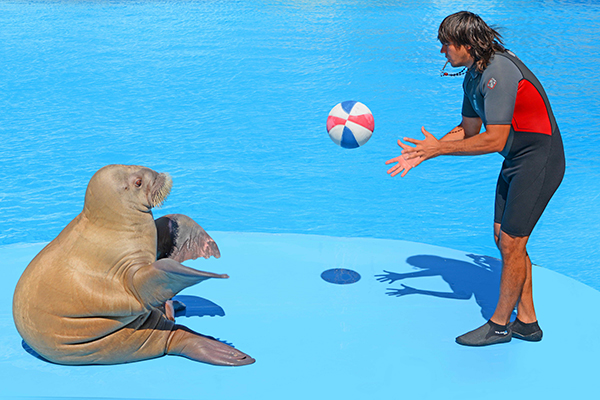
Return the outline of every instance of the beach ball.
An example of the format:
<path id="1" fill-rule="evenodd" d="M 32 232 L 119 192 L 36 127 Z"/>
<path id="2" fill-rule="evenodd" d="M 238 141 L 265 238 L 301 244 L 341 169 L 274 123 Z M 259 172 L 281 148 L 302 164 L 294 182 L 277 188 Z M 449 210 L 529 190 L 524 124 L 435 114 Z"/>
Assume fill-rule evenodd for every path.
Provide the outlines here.
<path id="1" fill-rule="evenodd" d="M 356 148 L 365 144 L 371 138 L 374 128 L 374 119 L 372 114 L 368 107 L 361 103 L 356 101 L 345 101 L 336 105 L 329 114 L 327 121 L 327 130 L 331 139 L 337 144 L 344 148 Z"/>

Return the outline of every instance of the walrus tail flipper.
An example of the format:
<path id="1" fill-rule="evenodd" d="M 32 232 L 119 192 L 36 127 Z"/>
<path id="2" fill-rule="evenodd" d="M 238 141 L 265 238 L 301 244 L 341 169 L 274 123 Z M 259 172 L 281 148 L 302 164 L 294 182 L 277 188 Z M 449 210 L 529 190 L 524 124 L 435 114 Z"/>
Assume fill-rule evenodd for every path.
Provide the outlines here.
<path id="1" fill-rule="evenodd" d="M 171 214 L 155 220 L 158 235 L 157 252 L 157 259 L 170 258 L 179 262 L 200 257 L 208 258 L 213 255 L 216 259 L 220 257 L 220 252 L 214 240 L 208 235 L 204 229 L 200 226 L 191 218 L 181 214 Z"/>
<path id="2" fill-rule="evenodd" d="M 131 277 L 131 289 L 143 304 L 158 307 L 164 305 L 164 303 L 185 288 L 196 284 L 210 278 L 228 278 L 229 276 L 225 274 L 218 274 L 201 271 L 187 267 L 172 259 L 165 258 L 143 267 L 136 270 Z"/>

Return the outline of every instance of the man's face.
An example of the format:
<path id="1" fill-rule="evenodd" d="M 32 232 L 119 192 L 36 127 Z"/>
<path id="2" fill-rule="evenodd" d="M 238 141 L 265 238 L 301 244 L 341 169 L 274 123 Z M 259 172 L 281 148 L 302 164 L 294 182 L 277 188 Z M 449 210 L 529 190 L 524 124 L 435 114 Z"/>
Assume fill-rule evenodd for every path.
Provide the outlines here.
<path id="1" fill-rule="evenodd" d="M 450 64 L 454 67 L 470 67 L 474 62 L 474 58 L 469 54 L 470 46 L 457 46 L 451 43 L 442 43 L 442 47 L 440 52 L 444 54 Z"/>

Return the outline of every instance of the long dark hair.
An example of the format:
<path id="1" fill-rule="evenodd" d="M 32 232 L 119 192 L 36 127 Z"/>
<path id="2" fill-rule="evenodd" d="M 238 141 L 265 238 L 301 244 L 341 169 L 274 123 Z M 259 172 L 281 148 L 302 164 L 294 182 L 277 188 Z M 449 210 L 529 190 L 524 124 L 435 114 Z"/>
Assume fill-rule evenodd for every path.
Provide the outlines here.
<path id="1" fill-rule="evenodd" d="M 482 72 L 489 64 L 490 60 L 495 52 L 502 52 L 506 51 L 500 34 L 493 28 L 488 25 L 476 14 L 466 11 L 462 11 L 450 15 L 445 18 L 440 25 L 438 32 L 438 40 L 444 44 L 451 43 L 457 46 L 470 46 L 469 52 L 475 60 L 475 66 L 478 72 Z"/>

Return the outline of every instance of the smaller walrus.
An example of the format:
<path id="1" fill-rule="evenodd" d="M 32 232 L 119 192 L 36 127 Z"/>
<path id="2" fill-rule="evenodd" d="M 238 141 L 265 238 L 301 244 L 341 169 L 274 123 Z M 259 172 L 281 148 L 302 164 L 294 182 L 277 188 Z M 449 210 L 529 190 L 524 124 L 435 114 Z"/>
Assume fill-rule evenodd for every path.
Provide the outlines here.
<path id="1" fill-rule="evenodd" d="M 99 170 L 91 179 L 87 188 L 83 211 L 51 242 L 29 264 L 17 284 L 13 301 L 13 314 L 16 327 L 27 344 L 40 355 L 52 362 L 71 365 L 124 363 L 158 357 L 168 354 L 181 356 L 209 364 L 235 366 L 251 364 L 256 360 L 242 352 L 213 338 L 202 335 L 175 323 L 170 299 L 181 290 L 209 278 L 228 278 L 228 276 L 199 271 L 180 264 L 183 260 L 220 255 L 217 245 L 209 235 L 190 218 L 179 214 L 170 215 L 154 220 L 151 209 L 163 202 L 170 192 L 172 181 L 169 175 L 139 166 L 109 165 Z"/>

